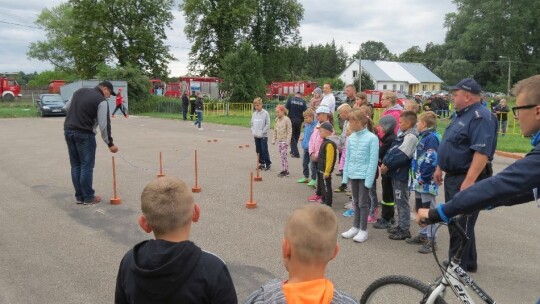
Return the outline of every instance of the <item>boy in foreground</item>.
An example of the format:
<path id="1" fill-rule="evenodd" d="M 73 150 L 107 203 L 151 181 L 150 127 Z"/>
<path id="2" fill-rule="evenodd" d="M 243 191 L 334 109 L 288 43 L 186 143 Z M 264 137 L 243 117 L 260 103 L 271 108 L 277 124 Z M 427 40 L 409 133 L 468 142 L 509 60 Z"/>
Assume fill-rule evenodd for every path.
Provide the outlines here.
<path id="1" fill-rule="evenodd" d="M 336 289 L 331 281 L 325 278 L 325 270 L 328 263 L 335 258 L 339 250 L 337 243 L 337 219 L 332 209 L 327 206 L 316 204 L 310 204 L 297 209 L 289 216 L 285 228 L 284 238 L 282 242 L 282 254 L 285 267 L 289 273 L 288 280 L 284 281 L 276 279 L 269 282 L 251 294 L 244 303 L 358 303 L 351 297 Z"/>
<path id="2" fill-rule="evenodd" d="M 178 179 L 170 177 L 162 177 L 146 185 L 141 196 L 142 215 L 138 219 L 140 227 L 147 233 L 153 232 L 156 239 L 144 241 L 136 245 L 132 250 L 128 251 L 121 262 L 117 278 L 115 297 L 115 303 L 237 303 L 237 299 L 235 289 L 227 267 L 219 257 L 204 251 L 189 240 L 189 236 L 192 222 L 197 222 L 200 215 L 200 208 L 194 201 L 192 194 L 186 184 Z"/>

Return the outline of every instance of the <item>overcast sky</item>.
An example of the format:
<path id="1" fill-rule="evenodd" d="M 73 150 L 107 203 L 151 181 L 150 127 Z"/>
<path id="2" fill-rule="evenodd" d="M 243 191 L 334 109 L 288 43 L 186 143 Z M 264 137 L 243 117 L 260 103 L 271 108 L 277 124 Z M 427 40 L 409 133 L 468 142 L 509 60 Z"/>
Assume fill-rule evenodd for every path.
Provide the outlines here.
<path id="1" fill-rule="evenodd" d="M 331 1 L 313 0 L 298 0 L 304 7 L 304 18 L 301 23 L 300 30 L 303 45 L 328 43 L 334 39 L 338 46 L 342 45 L 350 56 L 358 49 L 360 43 L 370 40 L 383 42 L 392 53 L 399 54 L 414 45 L 418 45 L 423 49 L 428 42 L 440 43 L 444 42 L 446 30 L 443 26 L 445 14 L 456 10 L 451 0 L 380 0 L 376 1 L 356 0 L 335 0 Z M 65 1 L 59 0 L 0 0 L 0 72 L 15 72 L 22 71 L 28 73 L 54 69 L 49 63 L 28 59 L 26 55 L 30 43 L 45 39 L 45 32 L 35 27 L 34 21 L 43 8 L 51 8 Z M 180 76 L 186 74 L 190 44 L 183 32 L 185 23 L 183 14 L 176 8 L 173 12 L 174 16 L 173 29 L 167 31 L 168 43 L 177 60 L 168 64 L 172 76 Z"/>

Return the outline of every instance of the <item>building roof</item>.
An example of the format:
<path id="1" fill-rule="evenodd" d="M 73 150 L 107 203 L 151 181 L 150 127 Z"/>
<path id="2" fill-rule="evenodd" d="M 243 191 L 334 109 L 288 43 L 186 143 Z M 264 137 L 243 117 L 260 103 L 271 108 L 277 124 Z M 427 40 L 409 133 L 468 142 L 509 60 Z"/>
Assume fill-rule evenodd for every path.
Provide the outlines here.
<path id="1" fill-rule="evenodd" d="M 370 74 L 373 80 L 377 82 L 383 81 L 404 82 L 411 84 L 416 84 L 429 82 L 432 83 L 444 83 L 441 79 L 422 64 L 420 63 L 394 62 L 382 61 L 361 60 L 363 70 Z M 350 65 L 358 65 L 358 60 L 354 60 Z"/>

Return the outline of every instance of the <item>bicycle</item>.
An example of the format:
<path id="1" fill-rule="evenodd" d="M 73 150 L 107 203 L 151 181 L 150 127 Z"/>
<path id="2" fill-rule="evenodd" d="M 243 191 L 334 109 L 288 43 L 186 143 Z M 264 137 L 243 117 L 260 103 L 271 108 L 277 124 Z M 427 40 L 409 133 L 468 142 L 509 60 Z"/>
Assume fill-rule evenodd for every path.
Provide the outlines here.
<path id="1" fill-rule="evenodd" d="M 433 252 L 434 257 L 443 275 L 437 279 L 434 284 L 428 285 L 414 278 L 400 275 L 393 275 L 382 277 L 371 283 L 364 292 L 360 300 L 360 304 L 395 303 L 414 303 L 441 304 L 446 303 L 445 298 L 447 288 L 450 288 L 460 302 L 475 304 L 469 293 L 470 290 L 474 291 L 483 302 L 490 304 L 496 303 L 490 296 L 477 285 L 459 265 L 464 248 L 468 241 L 468 237 L 457 221 L 458 217 L 449 220 L 448 229 L 456 229 L 460 236 L 460 245 L 458 250 L 446 267 L 440 264 L 434 249 Z"/>

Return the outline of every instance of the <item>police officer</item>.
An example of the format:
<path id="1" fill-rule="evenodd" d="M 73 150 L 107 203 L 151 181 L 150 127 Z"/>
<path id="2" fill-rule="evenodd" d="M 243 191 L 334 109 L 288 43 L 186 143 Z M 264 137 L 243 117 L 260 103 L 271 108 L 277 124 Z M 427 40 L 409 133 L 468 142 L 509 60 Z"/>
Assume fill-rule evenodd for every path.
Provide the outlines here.
<path id="1" fill-rule="evenodd" d="M 293 158 L 300 158 L 298 147 L 298 141 L 300 136 L 301 128 L 303 121 L 303 113 L 307 108 L 306 102 L 302 98 L 301 92 L 297 92 L 293 98 L 288 100 L 285 107 L 288 111 L 288 117 L 290 118 L 292 126 L 291 149 L 291 154 Z"/>
<path id="2" fill-rule="evenodd" d="M 467 189 L 456 194 L 453 199 L 454 203 L 448 203 L 433 209 L 418 209 L 417 223 L 424 225 L 423 220 L 428 219 L 432 224 L 443 221 L 447 222 L 456 215 L 484 209 L 502 206 L 509 206 L 536 201 L 540 204 L 538 200 L 538 188 L 540 188 L 540 170 L 536 169 L 540 163 L 540 75 L 535 75 L 517 82 L 513 90 L 516 97 L 516 106 L 512 107 L 512 111 L 519 121 L 520 128 L 523 135 L 532 137 L 531 143 L 533 148 L 524 158 L 515 162 L 494 176 L 479 182 Z"/>
<path id="3" fill-rule="evenodd" d="M 195 94 L 195 91 L 192 91 L 190 97 L 189 96 L 190 108 L 190 120 L 193 120 L 195 117 L 195 105 L 197 97 Z"/>
<path id="4" fill-rule="evenodd" d="M 434 179 L 440 184 L 443 180 L 443 172 L 445 172 L 445 201 L 450 201 L 456 194 L 472 185 L 477 181 L 484 179 L 492 175 L 492 168 L 491 164 L 497 143 L 497 137 L 498 123 L 496 119 L 487 108 L 481 105 L 481 87 L 475 80 L 468 78 L 462 80 L 455 86 L 451 88 L 456 114 L 445 131 L 438 150 L 439 164 L 435 172 Z M 461 218 L 460 225 L 466 229 L 469 241 L 464 251 L 461 262 L 461 267 L 470 272 L 477 272 L 477 257 L 474 228 L 478 215 L 478 210 L 466 217 Z M 459 235 L 454 231 L 450 231 L 450 243 L 449 254 L 450 258 L 455 254 L 459 246 Z"/>

